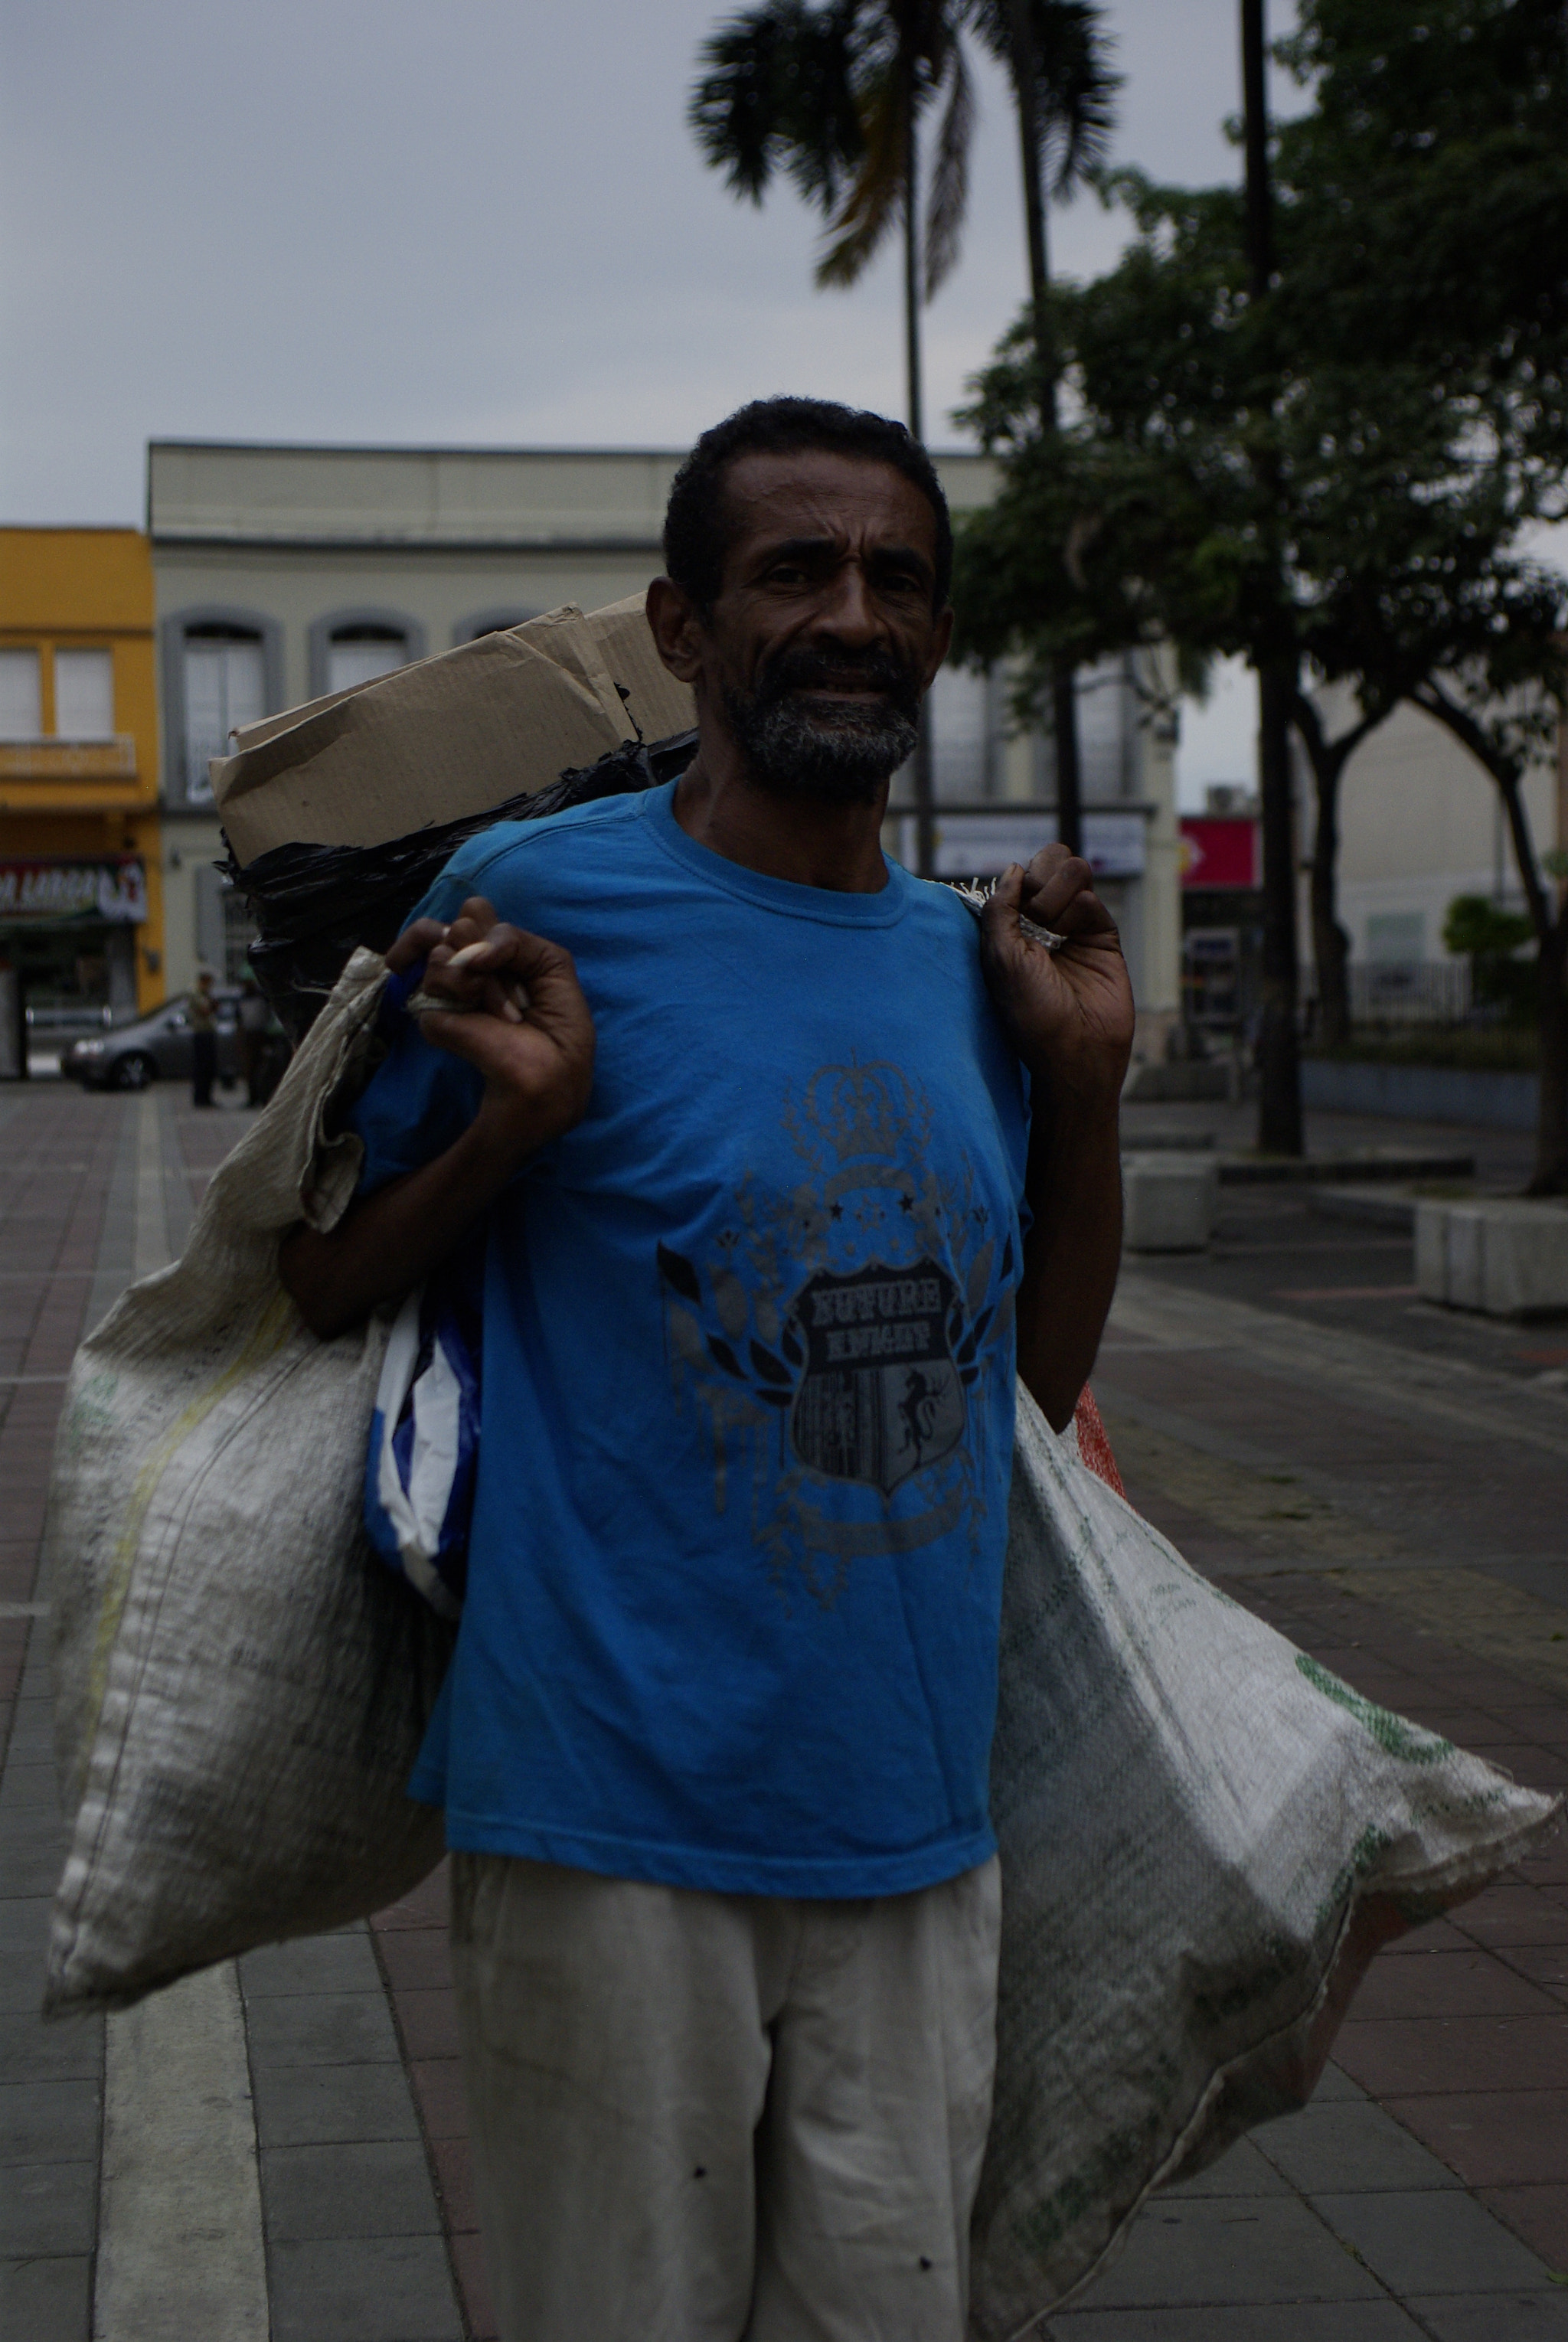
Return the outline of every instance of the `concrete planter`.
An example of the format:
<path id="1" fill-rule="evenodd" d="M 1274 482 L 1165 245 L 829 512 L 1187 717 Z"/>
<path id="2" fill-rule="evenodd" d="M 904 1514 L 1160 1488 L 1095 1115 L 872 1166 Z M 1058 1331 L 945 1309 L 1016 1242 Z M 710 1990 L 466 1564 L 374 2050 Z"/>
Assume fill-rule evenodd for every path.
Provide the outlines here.
<path id="1" fill-rule="evenodd" d="M 1126 1156 L 1123 1162 L 1124 1221 L 1124 1240 L 1127 1249 L 1138 1252 L 1181 1252 L 1205 1248 L 1212 1238 L 1218 1208 L 1219 1166 L 1212 1156 L 1164 1154 Z"/>
<path id="2" fill-rule="evenodd" d="M 1416 1279 L 1424 1299 L 1497 1316 L 1524 1319 L 1568 1313 L 1568 1208 L 1553 1202 L 1511 1198 L 1493 1198 L 1459 1202 L 1418 1199 L 1415 1214 Z"/>
<path id="3" fill-rule="evenodd" d="M 1539 1083 L 1534 1074 L 1308 1058 L 1302 1063 L 1303 1105 L 1325 1110 L 1531 1132 L 1536 1127 Z"/>

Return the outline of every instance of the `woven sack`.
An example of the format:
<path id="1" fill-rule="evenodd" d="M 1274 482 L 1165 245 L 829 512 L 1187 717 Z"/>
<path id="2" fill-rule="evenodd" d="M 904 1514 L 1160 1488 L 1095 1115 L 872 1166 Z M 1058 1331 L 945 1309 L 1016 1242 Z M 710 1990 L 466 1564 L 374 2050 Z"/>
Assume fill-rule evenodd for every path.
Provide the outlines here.
<path id="1" fill-rule="evenodd" d="M 1022 2336 L 1097 2270 L 1152 2187 L 1207 2160 L 1250 2124 L 1305 2102 L 1353 1986 L 1380 1940 L 1484 1887 L 1551 1820 L 1554 1804 L 1362 1699 L 1196 1574 L 1044 1419 L 1021 1386 L 991 1796 L 1004 1877 L 995 2106 L 974 2224 L 974 2342 Z M 359 1144 L 333 1131 L 335 1104 L 365 1075 L 383 963 L 358 952 L 266 1109 L 211 1183 L 183 1262 L 131 1289 L 78 1355 L 61 1426 L 49 1524 L 62 1773 L 73 1785 L 74 1832 L 55 1910 L 47 1991 L 51 2009 L 123 2005 L 177 1976 L 262 1942 L 343 1924 L 402 1894 L 441 1857 L 440 1819 L 403 1795 L 451 1632 L 368 1551 L 360 1520 L 364 1463 L 387 1321 L 317 1343 L 277 1286 L 277 1237 L 300 1216 L 329 1227 L 353 1194 Z"/>
<path id="2" fill-rule="evenodd" d="M 1022 2336 L 1098 2272 L 1152 2187 L 1200 2168 L 1251 2126 L 1307 2102 L 1355 1985 L 1380 1943 L 1479 1891 L 1550 1825 L 1561 1802 L 1522 1788 L 1493 1767 L 1363 1699 L 1202 1576 L 1049 1426 L 1020 1384 L 991 1795 L 1004 1876 L 996 2078 L 992 2127 L 974 2218 L 971 2332 L 976 2342 Z"/>
<path id="3" fill-rule="evenodd" d="M 358 952 L 270 1103 L 210 1182 L 182 1260 L 132 1286 L 76 1354 L 61 1416 L 45 1539 L 55 1626 L 56 1751 L 72 1837 L 54 1909 L 45 2008 L 122 2006 L 178 1976 L 273 1938 L 326 1930 L 393 1901 L 429 1871 L 444 1852 L 441 1816 L 407 1799 L 404 1789 L 450 1648 L 452 1631 L 372 1553 L 361 1525 L 366 1439 L 390 1321 L 382 1315 L 328 1343 L 311 1335 L 277 1280 L 278 1236 L 302 1217 L 325 1230 L 350 1202 L 363 1154 L 356 1136 L 333 1134 L 334 1102 L 365 1078 L 384 963 Z"/>

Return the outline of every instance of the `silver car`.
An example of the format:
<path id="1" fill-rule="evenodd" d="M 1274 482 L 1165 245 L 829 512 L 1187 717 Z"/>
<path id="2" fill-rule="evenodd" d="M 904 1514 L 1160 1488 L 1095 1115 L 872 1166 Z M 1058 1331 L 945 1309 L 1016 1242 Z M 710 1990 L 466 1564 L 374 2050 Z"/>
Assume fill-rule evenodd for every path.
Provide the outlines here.
<path id="1" fill-rule="evenodd" d="M 135 1021 L 73 1041 L 60 1055 L 61 1076 L 79 1080 L 85 1087 L 143 1090 L 158 1078 L 190 1079 L 194 1050 L 188 1012 L 190 995 L 181 995 Z M 240 1066 L 236 988 L 214 988 L 217 1045 L 217 1079 L 238 1079 Z"/>

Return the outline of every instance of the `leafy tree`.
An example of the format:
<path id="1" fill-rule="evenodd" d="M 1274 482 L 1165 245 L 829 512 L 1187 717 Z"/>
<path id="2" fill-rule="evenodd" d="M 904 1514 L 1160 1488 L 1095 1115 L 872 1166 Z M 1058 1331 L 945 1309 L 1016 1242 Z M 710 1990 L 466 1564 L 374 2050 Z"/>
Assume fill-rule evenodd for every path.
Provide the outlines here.
<path id="1" fill-rule="evenodd" d="M 1303 0 L 1298 33 L 1281 53 L 1314 92 L 1312 111 L 1280 134 L 1281 175 L 1318 229 L 1302 240 L 1290 290 L 1323 348 L 1416 371 L 1449 398 L 1470 400 L 1469 455 L 1507 484 L 1515 519 L 1563 517 L 1568 455 L 1568 16 L 1560 0 L 1433 0 L 1416 10 L 1401 0 Z M 1532 839 L 1523 797 L 1523 775 L 1560 726 L 1568 689 L 1561 634 L 1567 610 L 1562 579 L 1514 559 L 1493 576 L 1491 625 L 1467 634 L 1403 693 L 1472 753 L 1499 791 L 1537 948 L 1535 970 L 1542 1036 L 1542 1091 L 1533 1192 L 1568 1192 L 1568 902 L 1548 881 L 1568 874 Z"/>
<path id="2" fill-rule="evenodd" d="M 1504 1009 L 1515 1017 L 1529 1017 L 1536 1006 L 1535 970 L 1517 959 L 1518 951 L 1534 938 L 1529 916 L 1506 911 L 1483 896 L 1462 895 L 1450 903 L 1443 931 L 1444 947 L 1453 956 L 1469 957 L 1472 972 L 1472 997 L 1480 1003 Z"/>
<path id="3" fill-rule="evenodd" d="M 1117 267 L 1088 288 L 1064 288 L 1054 301 L 1053 334 L 1078 403 L 1074 421 L 1054 436 L 1035 430 L 1031 409 L 1032 320 L 1024 319 L 980 378 L 966 418 L 1007 460 L 1007 487 L 964 532 L 957 580 L 961 649 L 974 656 L 1024 649 L 1030 688 L 1043 688 L 1057 656 L 1085 658 L 1166 636 L 1193 662 L 1239 653 L 1260 666 L 1281 639 L 1322 678 L 1353 681 L 1358 705 L 1336 735 L 1298 682 L 1289 709 L 1314 774 L 1317 810 L 1313 858 L 1313 912 L 1321 1000 L 1330 1038 L 1342 1037 L 1349 1018 L 1344 974 L 1348 946 L 1334 912 L 1339 786 L 1349 756 L 1420 676 L 1491 625 L 1495 608 L 1473 587 L 1518 520 L 1508 478 L 1471 460 L 1471 408 L 1445 401 L 1409 370 L 1305 367 L 1249 300 L 1239 192 L 1167 190 L 1123 173 L 1113 185 L 1132 208 L 1139 235 Z"/>

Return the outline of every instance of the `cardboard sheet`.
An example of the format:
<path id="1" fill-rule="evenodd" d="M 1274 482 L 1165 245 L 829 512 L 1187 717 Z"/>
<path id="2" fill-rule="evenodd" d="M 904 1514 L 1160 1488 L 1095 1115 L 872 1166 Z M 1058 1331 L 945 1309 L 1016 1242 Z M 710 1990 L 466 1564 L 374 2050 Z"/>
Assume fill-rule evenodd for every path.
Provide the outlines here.
<path id="1" fill-rule="evenodd" d="M 639 734 L 651 742 L 688 728 L 695 720 L 692 693 L 667 673 L 657 656 L 638 596 L 588 615 L 573 605 L 246 727 L 235 735 L 236 754 L 211 765 L 215 797 L 232 848 L 242 866 L 275 846 L 293 843 L 370 846 L 466 816 L 551 784 L 564 767 L 585 764 Z"/>

